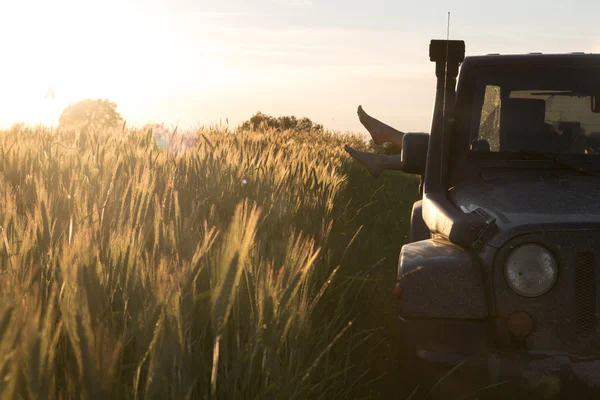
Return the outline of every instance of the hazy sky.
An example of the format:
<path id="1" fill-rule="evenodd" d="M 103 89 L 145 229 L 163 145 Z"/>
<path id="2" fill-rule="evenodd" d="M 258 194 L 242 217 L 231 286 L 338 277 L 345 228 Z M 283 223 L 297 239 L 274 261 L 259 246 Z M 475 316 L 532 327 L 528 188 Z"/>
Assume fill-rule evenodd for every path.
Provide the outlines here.
<path id="1" fill-rule="evenodd" d="M 160 122 L 185 126 L 213 124 L 228 118 L 231 125 L 247 119 L 258 110 L 274 115 L 290 114 L 308 117 L 332 129 L 364 132 L 356 116 L 356 107 L 361 103 L 366 111 L 404 131 L 429 131 L 435 84 L 433 64 L 428 61 L 428 45 L 431 38 L 446 38 L 447 11 L 451 12 L 450 38 L 466 40 L 467 55 L 491 53 L 600 51 L 597 20 L 600 13 L 600 2 L 586 1 L 561 2 L 510 0 L 489 2 L 458 0 L 450 2 L 435 1 L 331 0 L 223 0 L 219 1 L 167 0 L 140 1 L 128 0 L 77 1 L 73 0 L 21 0 L 1 2 L 0 10 L 0 128 L 18 122 L 54 124 L 64 106 L 84 98 L 108 98 L 118 104 L 118 109 L 131 123 Z M 55 100 L 43 99 L 50 86 L 55 88 Z"/>

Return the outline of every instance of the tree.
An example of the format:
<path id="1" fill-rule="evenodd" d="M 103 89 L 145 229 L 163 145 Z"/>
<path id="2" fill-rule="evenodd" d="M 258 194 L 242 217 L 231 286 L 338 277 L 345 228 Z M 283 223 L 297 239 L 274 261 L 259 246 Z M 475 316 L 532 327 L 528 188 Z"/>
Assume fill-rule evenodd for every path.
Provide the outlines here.
<path id="1" fill-rule="evenodd" d="M 74 104 L 70 105 L 64 109 L 59 119 L 59 127 L 67 129 L 92 129 L 96 128 L 100 129 L 113 128 L 122 123 L 123 119 L 117 111 L 117 104 L 105 99 L 90 100 L 92 99 L 85 99 Z"/>
<path id="2" fill-rule="evenodd" d="M 292 130 L 298 132 L 318 132 L 323 131 L 323 125 L 314 123 L 309 119 L 304 117 L 299 119 L 294 116 L 281 116 L 277 118 L 264 114 L 259 111 L 248 120 L 241 124 L 240 128 L 243 130 L 263 130 L 267 129 L 286 130 Z"/>

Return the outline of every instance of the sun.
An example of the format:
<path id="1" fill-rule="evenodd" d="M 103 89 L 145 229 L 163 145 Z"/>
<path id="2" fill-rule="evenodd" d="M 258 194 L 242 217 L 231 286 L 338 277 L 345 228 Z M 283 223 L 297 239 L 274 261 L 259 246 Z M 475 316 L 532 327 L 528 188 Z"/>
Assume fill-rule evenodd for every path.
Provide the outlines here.
<path id="1" fill-rule="evenodd" d="M 193 56 L 199 46 L 185 42 L 191 38 L 181 36 L 181 30 L 165 16 L 152 16 L 140 10 L 131 2 L 108 1 L 85 4 L 71 0 L 60 0 L 53 2 L 36 0 L 27 2 L 5 2 L 0 8 L 0 14 L 7 16 L 0 25 L 0 37 L 12 39 L 3 41 L 0 51 L 3 61 L 0 77 L 0 126 L 5 127 L 15 122 L 35 124 L 55 125 L 63 108 L 85 98 L 104 98 L 132 107 L 141 120 L 145 109 L 159 98 L 177 97 L 191 90 L 202 91 L 220 74 L 219 68 Z"/>

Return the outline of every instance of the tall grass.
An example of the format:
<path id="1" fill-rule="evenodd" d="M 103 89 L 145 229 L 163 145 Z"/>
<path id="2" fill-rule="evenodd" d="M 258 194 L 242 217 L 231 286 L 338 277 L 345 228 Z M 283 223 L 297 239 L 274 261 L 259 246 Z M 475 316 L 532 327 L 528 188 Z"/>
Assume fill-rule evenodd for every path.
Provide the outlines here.
<path id="1" fill-rule="evenodd" d="M 374 181 L 342 151 L 343 141 L 362 146 L 357 137 L 286 132 L 229 132 L 211 127 L 199 132 L 199 140 L 177 143 L 179 136 L 173 135 L 168 149 L 158 149 L 150 133 L 135 129 L 94 132 L 69 132 L 20 126 L 0 133 L 0 397 L 5 398 L 57 399 L 74 398 L 156 399 L 217 398 L 237 399 L 376 398 L 393 393 L 397 382 L 392 370 L 394 319 L 391 293 L 399 249 L 407 236 L 410 206 L 417 196 L 417 181 L 401 174 L 390 174 Z"/>

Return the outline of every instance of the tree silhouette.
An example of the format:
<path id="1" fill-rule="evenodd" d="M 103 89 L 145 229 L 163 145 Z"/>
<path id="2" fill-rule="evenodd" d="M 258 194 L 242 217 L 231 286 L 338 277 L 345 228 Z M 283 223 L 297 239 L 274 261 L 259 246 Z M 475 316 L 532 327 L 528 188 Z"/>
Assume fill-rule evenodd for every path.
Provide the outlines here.
<path id="1" fill-rule="evenodd" d="M 276 118 L 272 116 L 263 113 L 259 111 L 248 120 L 242 123 L 239 127 L 243 130 L 262 130 L 266 129 L 287 130 L 292 130 L 298 132 L 319 132 L 323 131 L 323 125 L 317 124 L 305 117 L 299 119 L 294 116 L 281 116 Z"/>
<path id="2" fill-rule="evenodd" d="M 124 120 L 117 111 L 117 104 L 105 99 L 99 99 L 95 100 L 89 99 L 85 99 L 74 104 L 67 106 L 63 111 L 59 119 L 59 127 L 67 129 L 103 129 L 116 127 Z"/>

